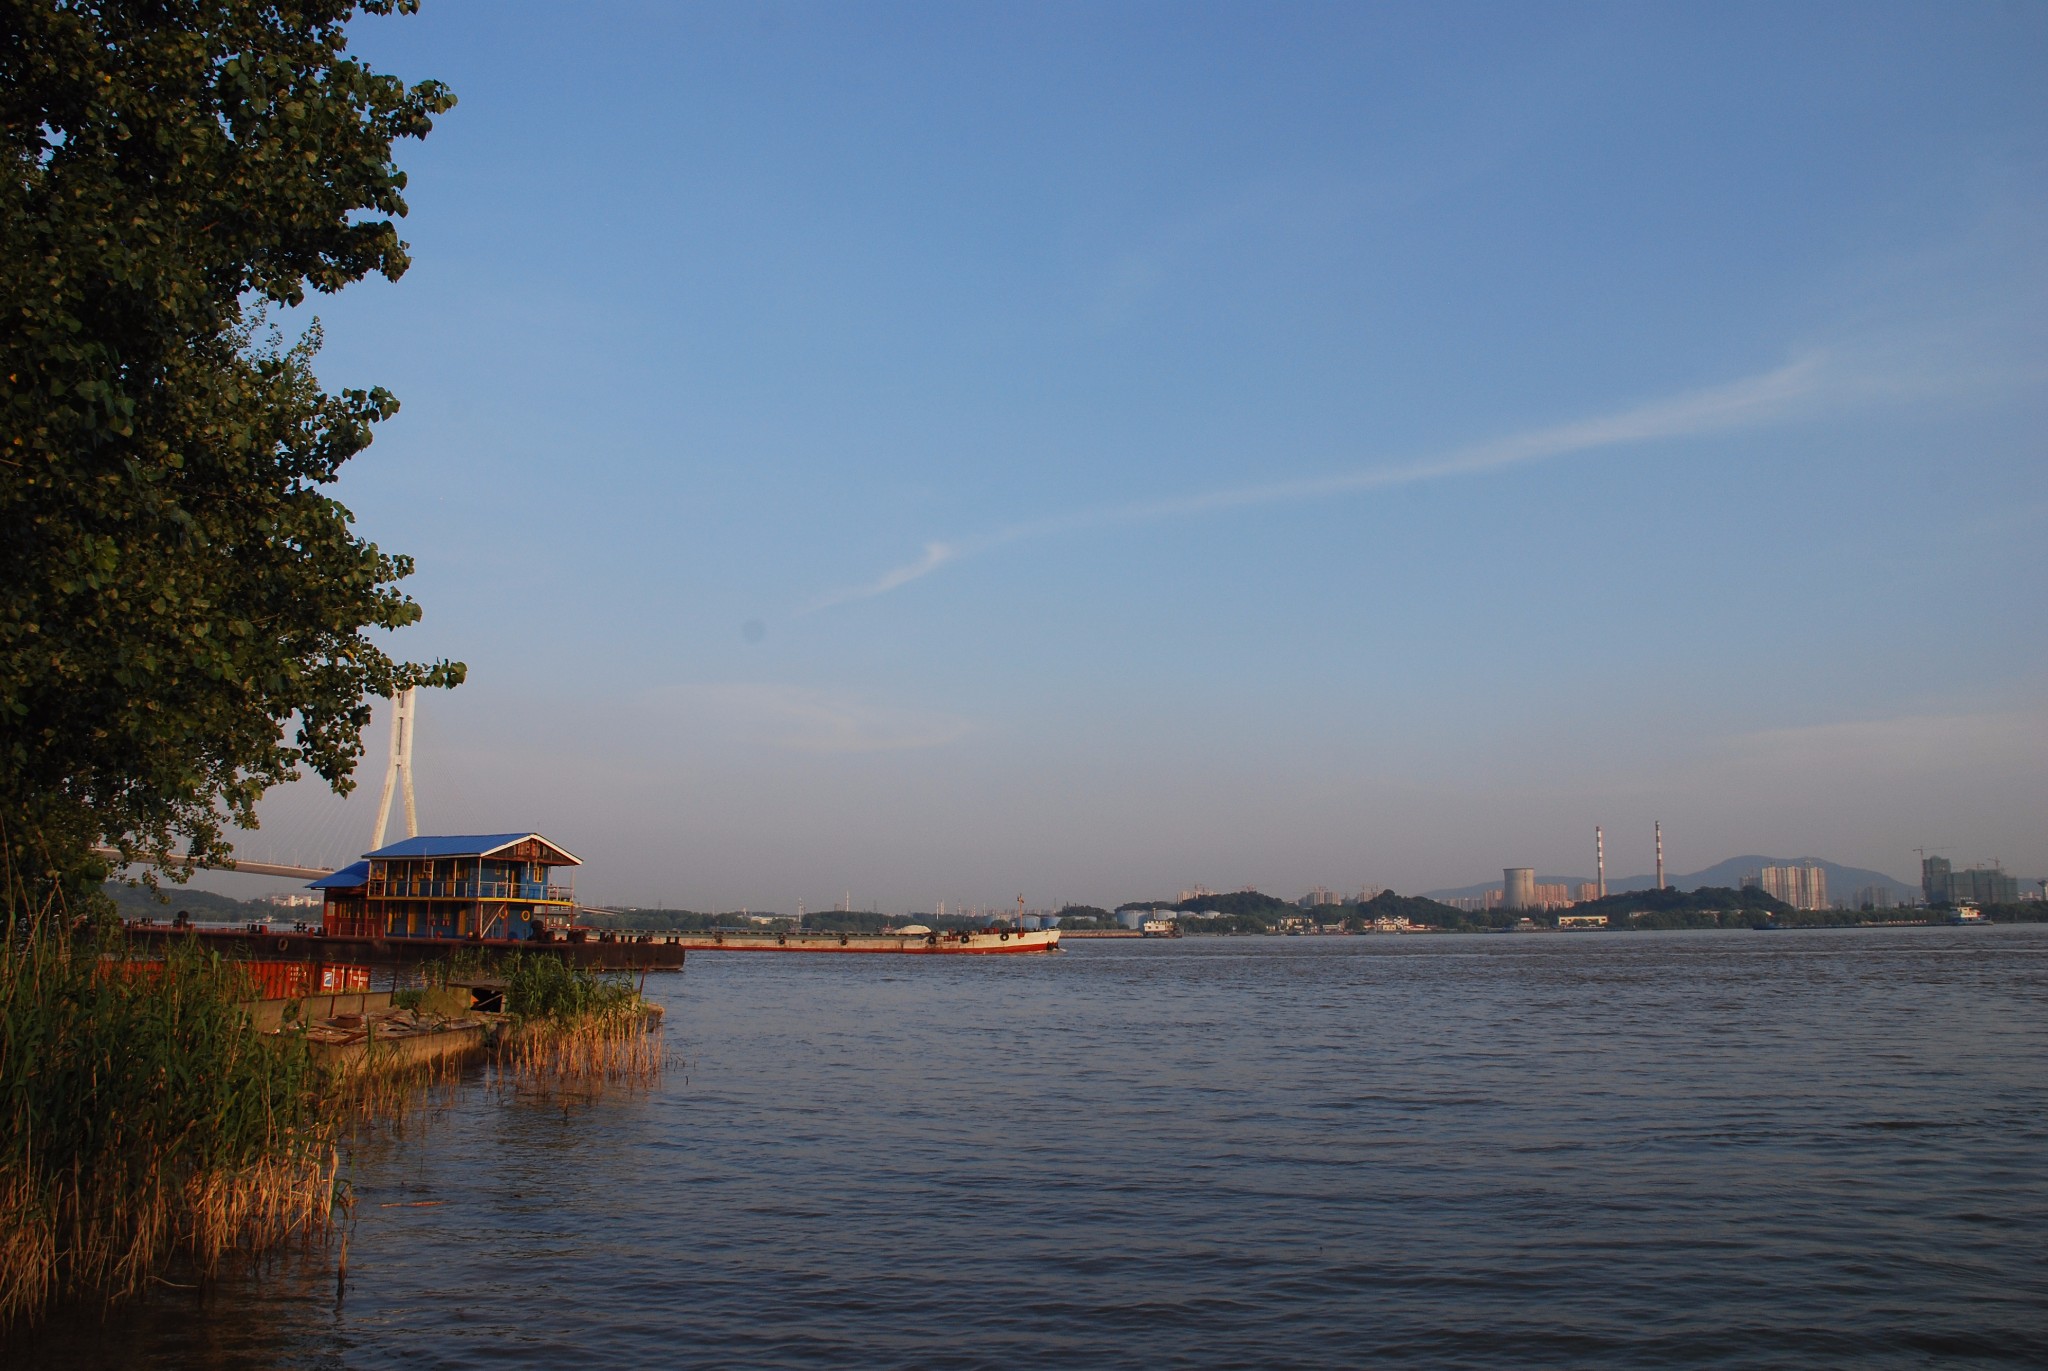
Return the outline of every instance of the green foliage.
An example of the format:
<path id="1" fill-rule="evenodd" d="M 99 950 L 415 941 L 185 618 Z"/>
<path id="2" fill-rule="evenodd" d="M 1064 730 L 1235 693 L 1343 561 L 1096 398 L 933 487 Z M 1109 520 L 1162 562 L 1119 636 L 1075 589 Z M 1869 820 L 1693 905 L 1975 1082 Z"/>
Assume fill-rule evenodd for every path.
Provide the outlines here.
<path id="1" fill-rule="evenodd" d="M 1302 918 L 1325 924 L 1341 923 L 1354 930 L 1375 919 L 1404 917 L 1417 924 L 1448 928 L 1464 927 L 1475 917 L 1423 897 L 1403 897 L 1387 890 L 1365 902 L 1306 909 L 1257 891 L 1205 897 L 1175 905 L 1121 906 L 1218 911 L 1215 917 L 1190 917 L 1184 914 L 1179 921 L 1184 931 L 1195 933 L 1270 933 L 1279 929 L 1286 920 Z"/>
<path id="2" fill-rule="evenodd" d="M 441 985 L 401 990 L 392 993 L 391 1003 L 394 1007 L 412 1010 L 418 1013 L 445 1018 L 459 1018 L 469 1013 L 473 1005 L 472 997 L 467 988 Z"/>
<path id="3" fill-rule="evenodd" d="M 2017 923 L 2048 922 L 2048 902 L 2034 900 L 2002 904 L 1981 905 L 1980 911 L 1987 921 L 1999 923 Z M 1906 911 L 1876 911 L 1872 917 L 1889 914 L 1895 916 Z"/>
<path id="4" fill-rule="evenodd" d="M 1103 931 L 1116 929 L 1122 926 L 1113 913 L 1100 907 L 1083 905 L 1065 905 L 1059 912 L 1061 930 L 1073 931 Z"/>
<path id="5" fill-rule="evenodd" d="M 479 981 L 505 984 L 507 1010 L 527 1020 L 567 1020 L 639 1009 L 642 1001 L 629 975 L 621 972 L 600 972 L 569 964 L 563 957 L 546 952 L 510 951 L 465 947 L 444 958 L 421 967 L 427 989 L 412 1004 L 430 1008 L 454 1003 L 434 997 L 448 992 L 450 987 Z"/>
<path id="6" fill-rule="evenodd" d="M 1187 933 L 1214 934 L 1260 934 L 1274 932 L 1278 926 L 1278 916 L 1255 913 L 1230 915 L 1219 915 L 1214 917 L 1184 916 L 1177 921 L 1181 930 Z"/>
<path id="7" fill-rule="evenodd" d="M 1615 895 L 1574 908 L 1596 913 L 1606 912 L 1607 906 L 1652 912 L 1700 910 L 1757 912 L 1766 914 L 1787 915 L 1798 912 L 1790 905 L 1756 887 L 1738 888 L 1706 886 L 1685 893 L 1674 888 L 1631 892 Z"/>
<path id="8" fill-rule="evenodd" d="M 674 932 L 705 931 L 721 923 L 720 916 L 679 909 L 634 908 L 607 912 L 585 911 L 581 917 L 592 928 L 617 931 L 657 931 Z"/>
<path id="9" fill-rule="evenodd" d="M 1253 916 L 1269 920 L 1302 912 L 1290 902 L 1256 891 L 1241 891 L 1199 897 L 1172 904 L 1160 903 L 1148 906 L 1152 908 L 1206 913 L 1211 911 L 1228 916 Z"/>
<path id="10" fill-rule="evenodd" d="M 568 1021 L 636 1011 L 641 1000 L 630 979 L 622 973 L 602 973 L 571 965 L 559 957 L 541 953 L 513 953 L 498 963 L 497 972 L 507 980 L 507 1009 L 523 1019 Z"/>
<path id="11" fill-rule="evenodd" d="M 1413 923 L 1441 927 L 1455 927 L 1467 921 L 1470 916 L 1455 908 L 1421 896 L 1403 897 L 1390 890 L 1386 890 L 1365 901 L 1354 904 L 1346 910 L 1347 921 L 1359 923 L 1386 918 L 1407 918 Z"/>
<path id="12" fill-rule="evenodd" d="M 123 882 L 107 882 L 103 892 L 121 917 L 168 920 L 181 908 L 197 919 L 222 922 L 243 923 L 266 919 L 289 921 L 303 918 L 317 923 L 322 915 L 318 908 L 287 909 L 254 900 L 245 901 L 203 890 L 181 889 L 169 900 L 161 892 Z"/>
<path id="13" fill-rule="evenodd" d="M 345 25 L 355 12 L 413 8 L 402 0 L 95 4 L 0 0 L 0 382 L 0 815 L 14 917 L 89 904 L 105 871 L 92 846 L 156 856 L 188 847 L 204 860 L 224 856 L 226 824 L 251 825 L 258 796 L 307 767 L 345 792 L 373 695 L 461 680 L 461 665 L 394 662 L 364 632 L 413 623 L 419 607 L 396 588 L 412 564 L 354 536 L 349 511 L 322 491 L 397 405 L 383 389 L 324 392 L 313 371 L 318 323 L 295 343 L 258 335 L 264 311 L 377 274 L 396 280 L 408 262 L 392 220 L 406 211 L 393 140 L 423 136 L 454 99 L 435 81 L 408 86 L 345 55 Z"/>
<path id="14" fill-rule="evenodd" d="M 820 911 L 805 914 L 803 924 L 804 928 L 824 931 L 872 934 L 912 920 L 878 912 L 868 911 Z"/>
<path id="15" fill-rule="evenodd" d="M 1571 914 L 1607 915 L 1611 927 L 1659 928 L 1744 927 L 1767 920 L 1786 922 L 1800 919 L 1800 913 L 1788 904 L 1756 888 L 1701 887 L 1688 893 L 1672 888 L 1625 892 L 1573 906 Z M 1861 922 L 1860 915 L 1843 921 Z"/>

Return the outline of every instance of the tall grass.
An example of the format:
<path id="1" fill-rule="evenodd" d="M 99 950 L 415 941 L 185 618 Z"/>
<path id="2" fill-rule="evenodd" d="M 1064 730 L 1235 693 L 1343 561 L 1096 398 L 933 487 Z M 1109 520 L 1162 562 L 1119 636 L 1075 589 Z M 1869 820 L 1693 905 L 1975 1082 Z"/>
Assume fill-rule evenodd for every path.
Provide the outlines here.
<path id="1" fill-rule="evenodd" d="M 21 1321 L 60 1295 L 128 1295 L 179 1256 L 211 1273 L 228 1254 L 324 1232 L 332 1211 L 337 1163 L 334 1129 L 317 1108 L 318 1076 L 301 1037 L 259 1035 L 241 1004 L 252 992 L 247 975 L 213 955 L 175 948 L 161 968 L 138 968 L 118 961 L 119 944 L 33 936 L 0 948 L 0 1325 Z"/>
<path id="2" fill-rule="evenodd" d="M 502 1079 L 521 1084 L 592 1090 L 614 1083 L 648 1084 L 659 1074 L 663 1056 L 659 1007 L 648 1005 L 625 973 L 597 973 L 546 954 L 513 954 L 500 963 L 499 974 L 507 981 L 507 1009 L 514 1021 L 498 1048 L 496 1063 Z"/>
<path id="3" fill-rule="evenodd" d="M 244 1006 L 255 986 L 238 965 L 192 946 L 174 947 L 160 966 L 130 963 L 120 934 L 76 941 L 47 930 L 0 947 L 0 1328 L 30 1320 L 57 1298 L 128 1296 L 182 1258 L 209 1275 L 230 1255 L 328 1235 L 338 1209 L 340 1148 L 382 1128 L 401 1128 L 410 1112 L 464 1074 L 459 1060 L 405 1063 L 368 1055 L 364 1068 L 321 1068 L 301 1033 L 260 1034 Z M 660 1016 L 623 976 L 593 973 L 546 954 L 516 954 L 490 965 L 440 969 L 435 983 L 479 971 L 507 981 L 509 1018 L 492 1059 L 498 1085 L 593 1097 L 611 1083 L 649 1084 L 662 1066 Z"/>

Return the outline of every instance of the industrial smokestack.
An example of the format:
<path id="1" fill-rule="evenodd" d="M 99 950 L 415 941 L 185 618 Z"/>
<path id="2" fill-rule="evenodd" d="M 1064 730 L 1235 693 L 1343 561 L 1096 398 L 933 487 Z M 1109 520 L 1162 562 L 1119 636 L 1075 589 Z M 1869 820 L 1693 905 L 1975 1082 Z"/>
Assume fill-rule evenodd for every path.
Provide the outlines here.
<path id="1" fill-rule="evenodd" d="M 1512 911 L 1526 911 L 1535 908 L 1534 868 L 1504 868 L 1503 898 L 1502 908 Z"/>
<path id="2" fill-rule="evenodd" d="M 1600 827 L 1596 825 L 1596 865 L 1597 897 L 1604 899 L 1607 894 L 1604 872 L 1604 836 Z"/>
<path id="3" fill-rule="evenodd" d="M 1664 869 L 1664 852 L 1661 834 L 1661 821 L 1655 821 L 1656 849 L 1656 886 L 1660 891 L 1666 888 Z"/>

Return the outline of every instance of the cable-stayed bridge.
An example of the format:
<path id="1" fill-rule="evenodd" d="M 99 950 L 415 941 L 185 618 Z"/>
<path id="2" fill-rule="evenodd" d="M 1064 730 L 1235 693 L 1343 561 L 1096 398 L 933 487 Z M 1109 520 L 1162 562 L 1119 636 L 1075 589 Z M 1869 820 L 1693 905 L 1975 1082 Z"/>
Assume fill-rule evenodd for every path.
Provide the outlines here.
<path id="1" fill-rule="evenodd" d="M 402 799 L 405 837 L 417 836 L 418 824 L 413 771 L 413 745 L 416 692 L 408 689 L 391 702 L 387 766 L 374 823 L 367 836 L 358 829 L 365 817 L 362 808 L 315 786 L 286 787 L 280 803 L 271 803 L 265 829 L 245 831 L 236 836 L 237 856 L 229 863 L 193 868 L 304 881 L 317 880 L 357 859 L 362 852 L 384 846 L 394 799 Z M 119 852 L 102 846 L 97 855 L 118 859 Z"/>

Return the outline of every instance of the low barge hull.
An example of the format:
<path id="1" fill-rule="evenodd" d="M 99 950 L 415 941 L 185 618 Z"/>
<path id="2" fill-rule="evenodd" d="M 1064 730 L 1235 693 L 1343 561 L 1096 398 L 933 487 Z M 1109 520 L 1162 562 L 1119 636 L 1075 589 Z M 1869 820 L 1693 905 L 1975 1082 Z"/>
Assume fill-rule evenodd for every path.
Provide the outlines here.
<path id="1" fill-rule="evenodd" d="M 1017 930 L 989 932 L 922 934 L 757 933 L 711 932 L 672 935 L 688 950 L 696 951 L 934 955 L 1009 955 L 1057 951 L 1060 935 L 1059 930 Z"/>
<path id="2" fill-rule="evenodd" d="M 611 941 L 547 941 L 438 938 L 383 938 L 335 937 L 316 932 L 251 932 L 244 929 L 177 929 L 163 925 L 129 925 L 130 940 L 156 949 L 178 940 L 196 937 L 201 947 L 251 961 L 292 961 L 318 964 L 337 963 L 391 967 L 446 960 L 464 950 L 498 953 L 523 952 L 557 956 L 570 965 L 600 971 L 681 971 L 687 948 L 667 934 L 635 935 Z"/>

